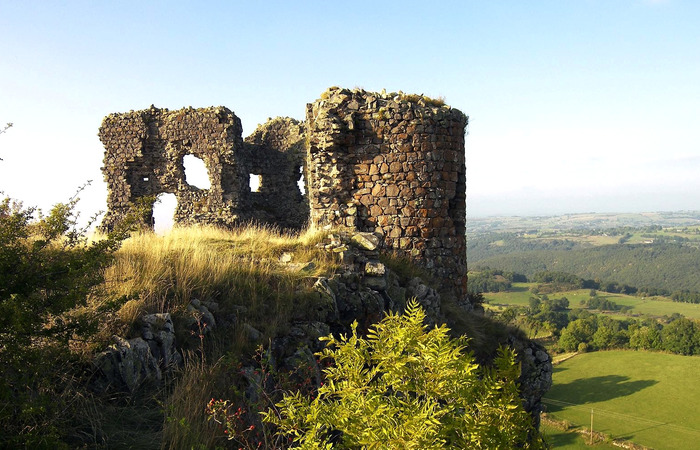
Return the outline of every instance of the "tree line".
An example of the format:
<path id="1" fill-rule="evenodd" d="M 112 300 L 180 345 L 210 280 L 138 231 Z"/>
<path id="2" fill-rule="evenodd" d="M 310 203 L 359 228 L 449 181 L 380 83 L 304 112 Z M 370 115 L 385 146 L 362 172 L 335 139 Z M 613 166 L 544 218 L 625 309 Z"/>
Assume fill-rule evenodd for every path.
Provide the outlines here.
<path id="1" fill-rule="evenodd" d="M 557 338 L 557 347 L 563 351 L 583 351 L 617 349 L 651 350 L 662 351 L 683 355 L 700 355 L 700 323 L 676 313 L 659 321 L 652 318 L 616 320 L 604 315 L 596 314 L 585 308 L 569 309 L 569 300 L 565 297 L 550 299 L 545 295 L 530 297 L 529 307 L 509 307 L 501 313 L 500 318 L 505 322 L 518 322 L 531 330 L 535 335 L 541 330 L 548 331 Z M 626 308 L 592 295 L 585 303 L 586 308 L 612 311 Z"/>
<path id="2" fill-rule="evenodd" d="M 645 287 L 641 288 L 612 281 L 603 281 L 596 279 L 585 279 L 569 273 L 554 271 L 539 271 L 529 278 L 522 274 L 496 269 L 477 267 L 478 272 L 469 272 L 468 291 L 471 294 L 486 292 L 501 292 L 511 290 L 513 282 L 532 282 L 541 284 L 531 289 L 535 293 L 561 292 L 578 289 L 590 289 L 610 293 L 615 293 L 645 297 L 662 296 L 670 298 L 676 302 L 700 304 L 700 291 L 682 290 L 670 291 L 665 289 Z"/>
<path id="3" fill-rule="evenodd" d="M 532 277 L 538 272 L 551 271 L 573 274 L 583 279 L 604 280 L 614 280 L 621 287 L 625 285 L 637 287 L 641 291 L 652 293 L 670 295 L 674 292 L 700 292 L 700 277 L 696 277 L 700 270 L 700 249 L 679 244 L 656 243 L 652 244 L 619 244 L 563 251 L 535 250 L 499 255 L 479 261 L 482 266 L 494 267 Z"/>

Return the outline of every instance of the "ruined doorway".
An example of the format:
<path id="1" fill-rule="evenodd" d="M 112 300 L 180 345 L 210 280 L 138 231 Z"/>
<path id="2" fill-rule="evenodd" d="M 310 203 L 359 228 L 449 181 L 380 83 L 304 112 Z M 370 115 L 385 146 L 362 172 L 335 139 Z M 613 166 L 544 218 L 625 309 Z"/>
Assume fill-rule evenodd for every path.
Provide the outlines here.
<path id="1" fill-rule="evenodd" d="M 162 235 L 167 233 L 172 229 L 174 222 L 174 217 L 177 206 L 177 199 L 174 193 L 160 193 L 157 197 L 153 207 L 153 227 L 155 232 Z"/>

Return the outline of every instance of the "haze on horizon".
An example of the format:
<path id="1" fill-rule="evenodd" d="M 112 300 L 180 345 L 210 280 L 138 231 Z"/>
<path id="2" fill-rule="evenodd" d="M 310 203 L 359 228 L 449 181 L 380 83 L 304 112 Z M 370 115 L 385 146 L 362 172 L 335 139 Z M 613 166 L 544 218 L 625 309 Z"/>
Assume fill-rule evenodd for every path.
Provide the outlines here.
<path id="1" fill-rule="evenodd" d="M 103 148 L 96 135 L 104 115 L 156 106 L 171 109 L 225 105 L 241 118 L 246 136 L 269 117 L 286 116 L 303 119 L 305 107 L 331 85 L 444 96 L 448 104 L 471 116 L 466 141 L 468 216 L 509 215 L 545 215 L 582 212 L 632 212 L 700 209 L 700 135 L 697 131 L 700 101 L 700 3 L 677 0 L 582 0 L 574 2 L 544 1 L 535 3 L 456 1 L 433 6 L 420 2 L 305 3 L 188 2 L 0 2 L 0 39 L 5 43 L 0 61 L 0 124 L 15 123 L 0 139 L 0 191 L 43 209 L 69 198 L 87 179 L 95 180 L 79 205 L 85 216 L 106 208 L 106 189 L 101 172 Z"/>

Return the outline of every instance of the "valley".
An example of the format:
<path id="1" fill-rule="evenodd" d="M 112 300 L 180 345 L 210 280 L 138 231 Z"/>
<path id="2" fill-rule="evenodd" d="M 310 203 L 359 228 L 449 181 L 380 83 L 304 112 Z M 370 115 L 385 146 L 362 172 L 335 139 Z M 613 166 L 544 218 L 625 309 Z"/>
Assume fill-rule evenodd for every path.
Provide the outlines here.
<path id="1" fill-rule="evenodd" d="M 468 233 L 469 289 L 472 295 L 481 295 L 486 315 L 518 328 L 547 347 L 554 360 L 553 386 L 543 400 L 547 409 L 542 428 L 555 448 L 588 448 L 592 409 L 597 448 L 612 448 L 613 440 L 621 440 L 652 448 L 693 448 L 700 431 L 700 425 L 694 412 L 700 392 L 691 388 L 700 367 L 700 316 L 698 266 L 700 262 L 700 212 L 599 215 L 577 215 L 541 218 L 492 218 L 471 223 Z"/>

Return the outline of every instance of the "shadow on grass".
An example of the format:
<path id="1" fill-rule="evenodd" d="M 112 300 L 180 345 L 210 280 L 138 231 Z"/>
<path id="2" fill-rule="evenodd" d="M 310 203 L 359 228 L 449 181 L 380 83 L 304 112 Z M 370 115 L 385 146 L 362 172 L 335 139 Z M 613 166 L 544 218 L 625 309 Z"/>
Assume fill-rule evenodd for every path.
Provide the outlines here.
<path id="1" fill-rule="evenodd" d="M 552 448 L 556 448 L 570 446 L 579 443 L 577 434 L 574 432 L 569 432 L 558 430 L 552 428 L 547 430 L 545 434 L 545 438 L 547 442 Z"/>
<path id="2" fill-rule="evenodd" d="M 522 292 L 529 291 L 529 288 L 524 286 L 513 286 L 509 289 L 507 290 L 510 292 Z"/>
<path id="3" fill-rule="evenodd" d="M 603 402 L 608 400 L 633 394 L 658 383 L 656 380 L 642 380 L 628 381 L 630 377 L 617 375 L 602 376 L 579 379 L 563 384 L 555 384 L 548 393 L 547 397 L 554 399 L 560 399 L 566 402 L 578 405 L 589 403 Z M 553 405 L 549 405 L 549 411 L 554 412 L 562 410 L 565 406 Z"/>
<path id="4" fill-rule="evenodd" d="M 664 422 L 666 423 L 661 423 L 644 427 L 630 431 L 629 431 L 623 436 L 618 437 L 618 439 L 627 440 L 634 440 L 636 436 L 634 436 L 638 433 L 646 431 L 653 429 L 660 428 L 664 427 L 670 424 L 670 422 Z"/>

